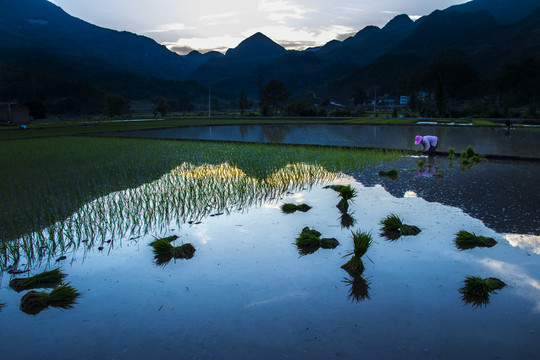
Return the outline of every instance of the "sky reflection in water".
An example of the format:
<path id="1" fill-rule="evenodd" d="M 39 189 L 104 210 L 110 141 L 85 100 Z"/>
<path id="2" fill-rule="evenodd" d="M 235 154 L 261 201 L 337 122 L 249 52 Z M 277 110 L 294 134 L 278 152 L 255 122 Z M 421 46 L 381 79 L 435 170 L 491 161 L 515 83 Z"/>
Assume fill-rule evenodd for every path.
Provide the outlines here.
<path id="1" fill-rule="evenodd" d="M 459 208 L 428 201 L 412 194 L 421 192 L 407 188 L 408 197 L 397 197 L 379 184 L 365 185 L 350 177 L 329 178 L 325 181 L 297 181 L 298 186 L 284 186 L 275 194 L 241 206 L 236 203 L 224 215 L 215 216 L 216 208 L 197 218 L 201 223 L 186 224 L 193 217 L 160 216 L 148 217 L 159 224 L 135 229 L 143 236 L 136 237 L 128 226 L 124 238 L 116 238 L 101 252 L 95 246 L 70 251 L 62 264 L 69 282 L 83 294 L 72 310 L 48 309 L 36 316 L 26 315 L 17 308 L 21 295 L 7 288 L 9 276 L 1 278 L 0 303 L 6 303 L 0 314 L 6 325 L 0 329 L 0 340 L 6 358 L 29 359 L 40 353 L 53 358 L 69 358 L 75 353 L 79 359 L 108 358 L 194 358 L 247 358 L 256 353 L 258 358 L 355 358 L 360 354 L 367 358 L 434 358 L 453 359 L 461 357 L 534 359 L 539 349 L 537 335 L 540 330 L 540 261 L 534 236 L 498 233 Z M 368 296 L 356 301 L 350 297 L 351 287 L 347 273 L 340 268 L 346 260 L 342 257 L 353 249 L 351 230 L 372 231 L 376 243 L 368 250 L 363 277 L 369 285 Z M 461 302 L 458 290 L 467 275 L 499 278 L 509 285 L 492 296 L 489 306 L 476 309 Z M 154 266 L 152 250 L 148 245 L 154 236 L 178 234 L 177 244 L 191 242 L 198 251 L 191 260 L 174 260 L 163 267 Z M 342 244 L 333 250 L 323 249 L 300 258 L 293 241 L 305 226 L 316 229 L 325 237 L 335 237 Z M 327 183 L 351 184 L 359 192 L 349 210 L 356 222 L 352 230 L 341 227 L 337 192 L 321 188 Z M 407 223 L 421 227 L 422 233 L 390 242 L 380 236 L 380 220 L 394 212 Z M 455 248 L 453 238 L 460 229 L 496 238 L 497 246 L 461 251 Z M 279 206 L 285 202 L 306 203 L 314 208 L 306 213 L 283 214 Z M 522 249 L 509 239 L 532 239 L 532 248 Z M 39 270 L 47 265 L 43 258 Z M 50 266 L 57 266 L 52 258 Z"/>

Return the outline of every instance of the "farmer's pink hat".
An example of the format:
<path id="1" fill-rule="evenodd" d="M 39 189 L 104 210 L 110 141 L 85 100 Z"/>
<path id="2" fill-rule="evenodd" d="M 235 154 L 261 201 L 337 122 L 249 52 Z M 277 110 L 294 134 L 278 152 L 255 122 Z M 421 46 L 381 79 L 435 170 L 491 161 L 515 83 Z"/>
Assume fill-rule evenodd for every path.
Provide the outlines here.
<path id="1" fill-rule="evenodd" d="M 415 138 L 415 145 L 421 144 L 419 143 L 421 142 L 423 137 L 419 135 L 418 134 Z"/>

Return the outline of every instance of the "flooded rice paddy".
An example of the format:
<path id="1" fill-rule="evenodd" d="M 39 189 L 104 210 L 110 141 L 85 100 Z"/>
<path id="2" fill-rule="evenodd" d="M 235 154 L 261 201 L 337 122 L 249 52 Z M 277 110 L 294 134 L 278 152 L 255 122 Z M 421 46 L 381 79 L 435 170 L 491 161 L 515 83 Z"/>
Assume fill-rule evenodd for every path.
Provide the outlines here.
<path id="1" fill-rule="evenodd" d="M 431 134 L 439 137 L 438 151 L 447 152 L 449 147 L 454 147 L 458 153 L 471 144 L 478 153 L 490 156 L 531 158 L 539 159 L 538 143 L 540 135 L 540 128 L 527 128 L 521 127 L 508 130 L 504 126 L 482 127 L 462 125 L 387 125 L 329 124 L 307 124 L 303 125 L 235 125 L 213 126 L 191 126 L 174 128 L 118 132 L 113 134 L 118 136 L 152 138 L 207 140 L 287 144 L 320 145 L 411 150 L 419 149 L 414 144 L 414 136 Z"/>
<path id="2" fill-rule="evenodd" d="M 2 359 L 152 359 L 228 359 L 233 358 L 284 359 L 366 358 L 371 359 L 446 359 L 467 358 L 490 359 L 535 359 L 540 349 L 540 242 L 538 204 L 537 163 L 488 162 L 465 169 L 437 157 L 431 165 L 444 172 L 444 177 L 416 169 L 418 158 L 408 156 L 394 163 L 350 174 L 331 173 L 317 166 L 302 164 L 289 165 L 260 181 L 229 165 L 205 166 L 182 165 L 153 182 L 95 199 L 46 231 L 26 235 L 1 254 L 3 263 L 15 263 L 17 269 L 30 269 L 29 275 L 59 267 L 67 274 L 65 280 L 81 293 L 72 308 L 64 309 L 51 306 L 32 316 L 19 309 L 22 295 L 8 287 L 11 279 L 27 275 L 2 272 L 0 295 L 2 325 L 0 333 Z M 193 258 L 157 263 L 150 243 L 158 237 L 177 235 L 174 245 L 191 244 L 197 249 Z M 482 303 L 466 302 L 460 290 L 469 275 L 502 280 L 507 286 L 493 293 Z M 362 259 L 365 270 L 354 278 L 342 268 L 353 248 L 352 231 L 370 232 L 373 242 Z M 294 242 L 305 226 L 320 231 L 321 237 L 338 239 L 340 246 L 303 255 Z M 406 223 L 420 227 L 421 233 L 391 241 L 381 235 L 381 220 L 392 213 L 398 215 Z M 454 242 L 456 233 L 463 230 L 495 239 L 496 246 L 459 251 Z M 351 185 L 356 192 L 345 215 L 337 207 L 339 194 L 325 185 Z M 308 204 L 310 211 L 287 214 L 280 210 L 283 203 Z M 399 169 L 398 180 L 378 176 L 379 170 Z"/>

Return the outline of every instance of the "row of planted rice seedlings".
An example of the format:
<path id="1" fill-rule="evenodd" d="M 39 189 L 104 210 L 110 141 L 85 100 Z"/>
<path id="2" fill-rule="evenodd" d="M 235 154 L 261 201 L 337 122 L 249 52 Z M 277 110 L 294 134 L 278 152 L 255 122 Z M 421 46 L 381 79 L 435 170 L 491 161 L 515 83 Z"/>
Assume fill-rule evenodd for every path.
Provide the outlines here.
<path id="1" fill-rule="evenodd" d="M 82 206 L 79 210 L 63 221 L 54 223 L 43 230 L 21 238 L 18 242 L 10 242 L 11 245 L 19 245 L 24 251 L 24 256 L 30 261 L 36 258 L 35 247 L 39 246 L 42 255 L 43 249 L 50 257 L 76 249 L 84 242 L 87 247 L 104 243 L 109 240 L 168 230 L 167 226 L 173 221 L 179 225 L 190 221 L 199 221 L 216 212 L 229 212 L 254 205 L 259 205 L 271 199 L 276 199 L 288 191 L 296 191 L 322 181 L 329 181 L 336 178 L 336 174 L 329 173 L 320 167 L 303 164 L 290 165 L 261 181 L 248 177 L 242 171 L 227 164 L 213 166 L 205 165 L 198 167 L 188 164 L 184 164 L 157 181 L 99 198 Z M 4 263 L 14 260 L 13 253 L 4 252 Z"/>

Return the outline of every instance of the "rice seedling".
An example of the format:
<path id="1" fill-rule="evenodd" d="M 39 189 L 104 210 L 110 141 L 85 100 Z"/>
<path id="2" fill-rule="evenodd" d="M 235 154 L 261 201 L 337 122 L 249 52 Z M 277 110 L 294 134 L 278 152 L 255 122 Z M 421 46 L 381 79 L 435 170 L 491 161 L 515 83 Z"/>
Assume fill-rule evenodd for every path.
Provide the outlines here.
<path id="1" fill-rule="evenodd" d="M 354 246 L 354 250 L 343 257 L 351 256 L 350 260 L 341 267 L 348 272 L 352 277 L 360 276 L 363 272 L 365 268 L 362 260 L 362 256 L 364 256 L 369 248 L 373 243 L 372 235 L 368 232 L 357 231 L 352 233 L 353 242 Z"/>
<path id="2" fill-rule="evenodd" d="M 455 159 L 455 148 L 451 147 L 450 146 L 448 150 L 449 156 L 448 154 L 448 159 L 451 160 Z"/>
<path id="3" fill-rule="evenodd" d="M 421 170 L 426 166 L 426 162 L 422 160 L 418 160 L 416 163 L 418 168 Z"/>
<path id="4" fill-rule="evenodd" d="M 76 300 L 81 294 L 69 284 L 63 284 L 54 288 L 50 293 L 31 291 L 24 295 L 21 300 L 20 309 L 27 314 L 35 315 L 50 306 L 67 309 L 71 308 L 76 302 Z"/>
<path id="5" fill-rule="evenodd" d="M 457 233 L 454 241 L 457 248 L 461 250 L 471 249 L 477 247 L 492 247 L 498 243 L 492 238 L 477 235 L 464 230 L 462 230 Z"/>
<path id="6" fill-rule="evenodd" d="M 43 272 L 27 278 L 15 278 L 10 281 L 9 286 L 16 291 L 19 292 L 26 290 L 37 288 L 53 288 L 59 285 L 62 281 L 67 275 L 61 272 L 59 268 L 57 268 L 52 270 Z"/>
<path id="7" fill-rule="evenodd" d="M 350 286 L 348 295 L 348 299 L 354 302 L 358 302 L 370 299 L 369 293 L 370 285 L 369 281 L 368 281 L 361 276 L 352 277 L 348 279 L 346 278 L 342 281 L 346 284 Z"/>
<path id="8" fill-rule="evenodd" d="M 155 239 L 150 245 L 153 249 L 155 262 L 159 265 L 163 265 L 167 263 L 174 258 L 175 259 L 190 259 L 193 257 L 196 250 L 194 246 L 189 243 L 183 244 L 180 246 L 173 246 L 170 242 L 168 238 Z"/>
<path id="9" fill-rule="evenodd" d="M 293 213 L 297 211 L 305 212 L 309 211 L 312 207 L 306 204 L 302 204 L 298 205 L 291 203 L 283 203 L 281 207 L 282 212 L 288 214 Z"/>
<path id="10" fill-rule="evenodd" d="M 296 239 L 296 245 L 300 254 L 303 255 L 311 254 L 315 252 L 320 248 L 329 249 L 333 249 L 339 245 L 338 239 L 333 238 L 320 238 L 321 234 L 319 231 L 305 227 Z"/>
<path id="11" fill-rule="evenodd" d="M 384 171 L 379 171 L 378 175 L 381 177 L 387 177 L 393 180 L 395 180 L 398 178 L 398 174 L 399 174 L 397 169 L 390 169 L 392 170 Z"/>
<path id="12" fill-rule="evenodd" d="M 172 235 L 167 237 L 161 238 L 154 238 L 156 239 L 149 244 L 149 245 L 153 247 L 156 243 L 156 242 L 160 242 L 164 241 L 170 243 L 179 238 L 178 237 L 177 235 Z"/>
<path id="13" fill-rule="evenodd" d="M 396 240 L 403 236 L 416 235 L 422 231 L 416 226 L 405 224 L 402 221 L 400 217 L 395 214 L 389 214 L 385 219 L 381 220 L 380 224 L 382 225 L 382 235 L 391 240 Z"/>
<path id="14" fill-rule="evenodd" d="M 339 195 L 342 199 L 346 201 L 350 201 L 357 196 L 357 190 L 353 188 L 349 185 L 345 186 L 342 186 L 339 191 Z"/>
<path id="15" fill-rule="evenodd" d="M 486 306 L 490 301 L 490 295 L 503 288 L 507 285 L 504 282 L 496 278 L 482 278 L 478 276 L 467 276 L 462 287 L 458 290 L 462 295 L 462 299 L 465 304 L 471 304 L 476 307 Z"/>

